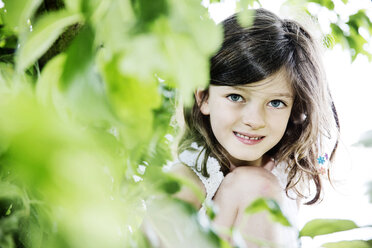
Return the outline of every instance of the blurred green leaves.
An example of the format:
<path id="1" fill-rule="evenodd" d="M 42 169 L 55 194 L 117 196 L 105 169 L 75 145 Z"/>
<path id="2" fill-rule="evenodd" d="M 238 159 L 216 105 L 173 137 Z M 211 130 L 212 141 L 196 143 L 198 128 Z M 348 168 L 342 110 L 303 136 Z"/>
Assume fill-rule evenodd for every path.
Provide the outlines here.
<path id="1" fill-rule="evenodd" d="M 12 178 L 12 182 L 22 187 L 27 186 L 27 193 L 41 204 L 34 207 L 36 212 L 48 210 L 49 214 L 33 218 L 31 211 L 25 213 L 19 221 L 25 221 L 25 225 L 19 227 L 21 233 L 26 232 L 30 235 L 34 229 L 36 234 L 23 242 L 26 247 L 38 247 L 35 245 L 37 234 L 41 234 L 40 225 L 57 226 L 59 231 L 55 234 L 51 233 L 52 229 L 47 229 L 50 237 L 47 241 L 37 241 L 48 247 L 60 247 L 53 244 L 58 239 L 62 239 L 67 242 L 69 247 L 78 247 L 82 245 L 92 247 L 101 247 L 108 244 L 106 239 L 109 239 L 109 247 L 119 247 L 120 238 L 116 234 L 119 227 L 123 225 L 126 214 L 118 210 L 122 204 L 119 200 L 121 197 L 119 188 L 114 186 L 114 182 L 120 182 L 123 174 L 117 154 L 108 147 L 101 141 L 94 140 L 97 136 L 92 135 L 90 131 L 84 131 L 80 125 L 71 121 L 63 120 L 51 109 L 41 106 L 32 98 L 24 95 L 14 96 L 7 96 L 3 93 L 1 104 L 1 118 L 0 135 L 7 141 L 8 149 L 4 150 L 1 162 L 3 171 L 10 175 L 2 178 L 3 185 Z M 8 218 L 13 218 L 18 211 L 13 211 Z M 79 239 L 74 240 L 75 234 L 79 232 Z M 96 237 L 92 241 L 91 234 Z"/>
<path id="2" fill-rule="evenodd" d="M 271 199 L 263 198 L 258 198 L 249 205 L 245 210 L 245 214 L 250 215 L 260 212 L 265 211 L 267 212 L 272 220 L 272 221 L 277 222 L 284 226 L 291 226 L 291 225 L 287 219 L 283 214 L 278 204 L 275 200 Z"/>
<path id="3" fill-rule="evenodd" d="M 369 18 L 366 14 L 365 10 L 360 10 L 355 14 L 351 15 L 346 23 L 349 28 L 349 33 L 343 30 L 337 25 L 332 23 L 331 26 L 332 30 L 332 34 L 336 42 L 341 44 L 345 50 L 347 47 L 351 53 L 352 61 L 354 61 L 359 53 L 360 54 L 367 56 L 368 60 L 372 62 L 372 54 L 365 49 L 365 45 L 368 44 L 366 39 L 371 38 L 372 30 L 372 23 Z M 369 37 L 363 37 L 360 32 L 360 29 L 365 29 L 369 35 Z"/>
<path id="4" fill-rule="evenodd" d="M 356 225 L 353 221 L 349 220 L 335 219 L 314 219 L 305 224 L 305 225 L 300 232 L 300 237 L 304 237 L 307 236 L 313 238 L 317 236 L 322 235 L 330 234 L 338 232 L 347 231 L 360 228 L 370 227 L 372 226 L 360 226 Z M 372 247 L 372 242 L 363 240 L 352 240 L 348 241 L 342 241 L 325 243 L 320 247 L 329 248 L 360 248 L 364 248 L 364 247 L 368 248 Z"/>
<path id="5" fill-rule="evenodd" d="M 350 53 L 351 60 L 354 61 L 359 54 L 366 56 L 370 62 L 372 59 L 372 53 L 367 49 L 368 41 L 372 39 L 372 27 L 368 11 L 365 9 L 361 9 L 354 13 L 346 16 L 342 11 L 342 9 L 347 9 L 349 1 L 345 0 L 341 2 L 336 2 L 329 0 L 309 0 L 299 1 L 287 0 L 285 3 L 290 9 L 293 5 L 302 10 L 316 20 L 321 13 L 322 12 L 318 10 L 311 14 L 308 7 L 309 3 L 315 4 L 322 8 L 324 13 L 329 13 L 326 18 L 329 25 L 329 31 L 324 33 L 323 42 L 324 46 L 332 48 L 334 45 L 339 44 Z M 360 32 L 363 28 L 365 32 Z M 339 4 L 336 8 L 335 4 Z M 324 30 L 328 30 L 326 26 Z"/>
<path id="6" fill-rule="evenodd" d="M 300 236 L 308 236 L 312 238 L 316 236 L 321 235 L 328 234 L 336 232 L 349 230 L 351 229 L 360 228 L 353 221 L 349 220 L 327 219 L 314 219 L 305 224 L 305 225 L 300 232 Z"/>
<path id="7" fill-rule="evenodd" d="M 153 126 L 153 117 L 152 112 L 155 108 L 160 107 L 161 99 L 158 93 L 157 81 L 156 81 L 155 77 L 150 81 L 146 82 L 140 81 L 137 78 L 128 76 L 124 77 L 119 70 L 117 61 L 114 60 L 110 63 L 106 64 L 103 69 L 103 73 L 105 80 L 108 97 L 116 114 L 120 119 L 126 129 L 124 135 L 124 141 L 128 149 L 133 149 L 150 137 Z"/>
<path id="8" fill-rule="evenodd" d="M 42 1 L 25 1 L 26 10 L 18 1 L 5 1 L 5 8 L 1 10 L 1 19 L 5 25 L 1 27 L 2 48 L 16 49 L 16 71 L 11 63 L 0 63 L 0 82 L 0 186 L 4 194 L 0 194 L 1 217 L 1 247 L 61 247 L 151 247 L 151 243 L 140 228 L 147 213 L 152 218 L 157 218 L 157 212 L 147 212 L 145 202 L 156 195 L 163 197 L 174 213 L 188 219 L 190 211 L 167 200 L 170 194 L 178 190 L 180 186 L 178 180 L 172 180 L 162 172 L 162 166 L 172 159 L 168 137 L 175 134 L 170 122 L 174 112 L 177 96 L 182 95 L 189 103 L 194 87 L 207 84 L 208 78 L 209 57 L 219 46 L 222 39 L 221 30 L 208 17 L 207 12 L 197 0 L 189 1 L 158 0 L 149 5 L 147 1 L 121 1 L 117 0 L 97 1 L 74 1 L 64 0 L 65 7 L 53 12 L 42 12 L 43 8 L 38 8 Z M 65 46 L 40 69 L 38 61 L 57 41 Z M 213 248 L 220 240 L 213 232 L 196 233 L 203 244 Z M 62 33 L 70 31 L 78 23 L 80 31 L 72 41 L 64 41 Z M 195 219 L 187 224 L 195 232 L 200 230 L 199 222 Z M 160 231 L 159 236 L 170 235 L 162 229 L 167 222 L 155 222 Z M 10 41 L 15 41 L 19 43 L 12 47 Z M 169 214 L 164 207 L 163 215 Z"/>

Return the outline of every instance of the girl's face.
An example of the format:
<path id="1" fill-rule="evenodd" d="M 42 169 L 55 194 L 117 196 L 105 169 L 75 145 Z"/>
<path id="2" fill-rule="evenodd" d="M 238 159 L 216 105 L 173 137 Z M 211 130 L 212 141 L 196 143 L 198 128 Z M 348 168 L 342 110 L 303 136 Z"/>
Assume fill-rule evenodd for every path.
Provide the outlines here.
<path id="1" fill-rule="evenodd" d="M 290 84 L 286 78 L 284 71 L 280 71 L 261 81 L 245 85 L 235 86 L 210 86 L 208 99 L 201 103 L 200 108 L 201 112 L 205 115 L 209 115 L 212 129 L 213 132 L 218 141 L 230 155 L 230 161 L 233 166 L 252 165 L 261 166 L 262 156 L 279 142 L 284 135 L 291 111 L 293 103 L 294 95 Z M 202 95 L 202 91 L 197 91 L 196 96 L 199 102 Z"/>

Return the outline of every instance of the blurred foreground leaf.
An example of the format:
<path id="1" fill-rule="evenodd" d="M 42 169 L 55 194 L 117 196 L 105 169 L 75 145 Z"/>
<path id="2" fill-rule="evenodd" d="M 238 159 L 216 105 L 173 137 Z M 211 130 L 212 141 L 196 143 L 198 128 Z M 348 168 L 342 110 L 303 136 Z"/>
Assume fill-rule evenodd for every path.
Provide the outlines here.
<path id="1" fill-rule="evenodd" d="M 112 135 L 103 133 L 96 135 L 89 130 L 83 130 L 79 124 L 66 120 L 62 121 L 55 112 L 44 106 L 39 105 L 31 95 L 20 94 L 8 94 L 3 91 L 0 100 L 0 147 L 3 147 L 3 155 L 0 160 L 2 172 L 7 174 L 18 184 L 27 186 L 28 193 L 33 199 L 32 208 L 26 207 L 31 204 L 25 204 L 27 212 L 18 212 L 13 200 L 13 210 L 7 218 L 9 220 L 24 221 L 23 225 L 16 226 L 26 247 L 120 247 L 125 231 L 118 235 L 117 231 L 124 228 L 129 212 L 118 211 L 124 209 L 126 204 L 119 200 L 121 195 L 119 186 L 123 176 L 122 160 L 116 152 L 118 147 L 113 143 L 104 142 Z M 43 235 L 43 230 L 47 230 L 49 238 L 45 240 L 38 236 Z M 8 186 L 6 193 L 17 192 Z M 17 213 L 23 213 L 22 218 L 17 217 Z M 49 226 L 54 226 L 58 231 L 53 231 Z M 5 199 L 7 195 L 0 195 L 1 199 Z M 41 214 L 44 210 L 48 210 L 48 214 Z M 37 206 L 33 212 L 33 206 Z"/>
<path id="2" fill-rule="evenodd" d="M 42 16 L 40 20 L 38 20 L 35 26 L 31 32 L 26 36 L 27 38 L 22 37 L 17 59 L 17 66 L 19 71 L 23 71 L 33 64 L 36 60 L 42 56 L 59 36 L 67 27 L 82 20 L 82 16 L 78 14 L 68 12 L 63 10 L 63 11 L 49 13 Z"/>
<path id="3" fill-rule="evenodd" d="M 143 23 L 146 24 L 150 23 L 160 16 L 162 15 L 166 15 L 168 11 L 168 1 L 166 0 L 149 1 L 145 0 L 132 0 L 131 2 L 135 13 L 138 19 L 141 24 Z"/>
<path id="4" fill-rule="evenodd" d="M 329 9 L 329 10 L 333 10 L 334 8 L 334 4 L 332 0 L 308 0 L 308 2 L 311 2 L 316 3 Z"/>
<path id="5" fill-rule="evenodd" d="M 6 26 L 16 33 L 20 33 L 26 29 L 31 24 L 29 20 L 30 20 L 33 14 L 42 2 L 42 0 L 25 0 L 21 1 L 11 0 L 2 0 L 4 7 L 0 9 L 0 15 L 4 22 Z"/>
<path id="6" fill-rule="evenodd" d="M 372 147 L 372 130 L 370 130 L 362 134 L 359 140 L 355 145 L 359 145 L 360 144 L 366 147 Z"/>
<path id="7" fill-rule="evenodd" d="M 248 27 L 252 25 L 255 18 L 255 11 L 253 8 L 253 6 L 254 2 L 258 2 L 260 1 L 250 0 L 242 0 L 236 4 L 238 4 L 237 8 L 241 11 L 239 12 L 238 13 L 238 21 L 240 25 L 244 27 Z"/>
<path id="8" fill-rule="evenodd" d="M 361 240 L 354 240 L 352 241 L 344 241 L 328 243 L 323 244 L 321 247 L 326 248 L 370 248 L 372 247 L 372 243 L 367 241 Z"/>
<path id="9" fill-rule="evenodd" d="M 314 238 L 315 236 L 327 234 L 359 228 L 354 222 L 350 220 L 330 219 L 315 219 L 306 223 L 305 225 L 300 232 L 300 237 L 307 236 Z"/>
<path id="10" fill-rule="evenodd" d="M 291 226 L 291 225 L 287 219 L 283 214 L 278 204 L 275 200 L 263 198 L 259 198 L 254 201 L 245 209 L 245 213 L 249 215 L 251 215 L 259 212 L 266 211 L 269 213 L 270 218 L 274 221 L 279 223 L 285 226 Z"/>
<path id="11" fill-rule="evenodd" d="M 153 231 L 158 237 L 160 242 L 167 248 L 178 247 L 182 248 L 197 247 L 210 248 L 220 247 L 221 242 L 218 236 L 208 228 L 202 228 L 198 222 L 198 216 L 196 210 L 190 205 L 180 201 L 172 202 L 169 200 L 156 200 L 148 201 L 149 211 L 146 219 L 147 223 L 147 228 Z M 226 243 L 224 243 L 224 247 L 228 247 Z"/>
<path id="12" fill-rule="evenodd" d="M 366 192 L 369 198 L 369 202 L 372 203 L 372 181 L 370 181 L 367 185 L 367 192 Z"/>

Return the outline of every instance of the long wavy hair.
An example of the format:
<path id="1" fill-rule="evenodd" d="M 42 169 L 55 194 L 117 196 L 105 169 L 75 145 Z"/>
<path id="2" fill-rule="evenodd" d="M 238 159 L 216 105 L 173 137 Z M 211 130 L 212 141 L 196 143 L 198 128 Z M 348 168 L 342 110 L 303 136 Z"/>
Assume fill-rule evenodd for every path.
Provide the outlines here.
<path id="1" fill-rule="evenodd" d="M 294 101 L 289 121 L 284 135 L 277 145 L 266 153 L 279 162 L 285 162 L 287 166 L 286 170 L 288 174 L 286 189 L 286 194 L 291 188 L 299 197 L 305 197 L 298 186 L 298 182 L 314 183 L 316 191 L 311 200 L 305 203 L 309 205 L 317 202 L 320 198 L 322 187 L 320 173 L 318 169 L 317 158 L 322 151 L 324 144 L 324 138 L 331 138 L 331 134 L 335 132 L 335 142 L 330 157 L 331 162 L 337 147 L 339 136 L 339 125 L 337 113 L 326 81 L 316 42 L 306 29 L 295 21 L 281 18 L 264 9 L 256 9 L 253 24 L 248 27 L 242 27 L 237 20 L 237 15 L 232 16 L 223 22 L 224 32 L 224 39 L 221 49 L 210 59 L 210 85 L 227 86 L 244 85 L 262 80 L 284 69 L 295 94 Z M 178 146 L 178 154 L 187 149 L 191 149 L 190 145 L 194 142 L 203 147 L 205 154 L 202 165 L 201 173 L 208 177 L 206 163 L 208 156 L 215 157 L 221 165 L 221 170 L 225 175 L 230 172 L 230 165 L 227 152 L 219 143 L 215 137 L 211 128 L 209 117 L 201 113 L 198 103 L 195 99 L 193 106 L 184 108 L 185 129 Z M 203 91 L 202 102 L 208 99 L 208 88 Z"/>

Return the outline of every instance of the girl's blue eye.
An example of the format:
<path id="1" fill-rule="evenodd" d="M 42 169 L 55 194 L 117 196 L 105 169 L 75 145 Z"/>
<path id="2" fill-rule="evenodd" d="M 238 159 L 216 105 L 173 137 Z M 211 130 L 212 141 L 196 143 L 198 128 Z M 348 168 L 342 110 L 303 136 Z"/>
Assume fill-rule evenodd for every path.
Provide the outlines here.
<path id="1" fill-rule="evenodd" d="M 269 102 L 269 105 L 274 108 L 282 108 L 286 106 L 286 105 L 283 101 L 279 100 L 273 100 Z"/>
<path id="2" fill-rule="evenodd" d="M 234 102 L 238 102 L 242 101 L 242 97 L 240 95 L 236 94 L 230 94 L 229 96 L 228 94 L 228 99 Z"/>

